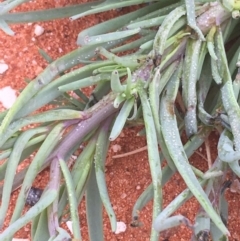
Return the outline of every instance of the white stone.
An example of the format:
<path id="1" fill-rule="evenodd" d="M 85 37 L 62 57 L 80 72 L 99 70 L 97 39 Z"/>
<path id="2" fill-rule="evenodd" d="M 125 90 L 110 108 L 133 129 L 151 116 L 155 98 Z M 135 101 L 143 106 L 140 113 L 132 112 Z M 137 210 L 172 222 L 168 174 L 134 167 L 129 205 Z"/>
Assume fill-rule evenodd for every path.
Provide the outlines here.
<path id="1" fill-rule="evenodd" d="M 44 32 L 44 28 L 43 27 L 39 25 L 35 25 L 35 27 L 34 32 L 36 36 L 39 36 L 43 34 Z"/>
<path id="2" fill-rule="evenodd" d="M 113 144 L 115 145 L 112 145 L 112 149 L 114 153 L 115 152 L 121 151 L 121 146 L 117 144 Z"/>
<path id="3" fill-rule="evenodd" d="M 115 233 L 116 234 L 118 234 L 126 231 L 126 227 L 127 228 L 125 223 L 121 221 L 119 222 L 117 222 L 117 227 Z"/>
<path id="4" fill-rule="evenodd" d="M 11 108 L 14 103 L 15 102 L 17 97 L 16 95 L 16 91 L 14 90 L 9 86 L 5 87 L 1 89 L 0 90 L 0 102 L 2 103 L 3 107 L 7 109 Z"/>
<path id="5" fill-rule="evenodd" d="M 4 63 L 0 63 L 0 74 L 2 74 L 8 70 L 8 65 Z"/>
<path id="6" fill-rule="evenodd" d="M 71 233 L 73 234 L 72 221 L 67 221 L 66 224 Z"/>

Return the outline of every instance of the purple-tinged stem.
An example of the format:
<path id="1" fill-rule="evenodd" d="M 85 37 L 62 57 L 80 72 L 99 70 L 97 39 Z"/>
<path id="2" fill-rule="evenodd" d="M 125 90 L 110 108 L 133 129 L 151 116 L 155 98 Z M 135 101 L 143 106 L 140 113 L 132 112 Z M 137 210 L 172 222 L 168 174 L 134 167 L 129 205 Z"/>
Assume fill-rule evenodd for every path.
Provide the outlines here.
<path id="1" fill-rule="evenodd" d="M 59 160 L 57 157 L 52 160 L 50 168 L 50 180 L 49 184 L 48 189 L 53 189 L 57 191 L 59 190 L 60 184 L 60 179 L 61 174 L 59 164 Z M 51 209 L 49 210 L 48 211 L 48 228 L 50 236 L 51 237 L 56 236 L 57 232 L 56 229 L 59 227 L 58 220 L 56 224 L 57 202 L 59 201 L 56 199 L 53 203 L 48 209 Z"/>
<path id="2" fill-rule="evenodd" d="M 207 34 L 211 28 L 212 26 L 219 25 L 225 21 L 227 19 L 231 17 L 231 13 L 223 8 L 223 6 L 219 3 L 217 2 L 213 2 L 215 3 L 211 3 L 211 8 L 199 16 L 196 20 L 198 26 L 204 34 Z"/>
<path id="3" fill-rule="evenodd" d="M 55 237 L 57 234 L 57 229 L 59 228 L 58 215 L 57 216 L 58 210 L 58 197 L 57 200 L 56 198 L 50 207 L 49 206 L 47 211 L 48 219 L 48 226 L 50 237 Z"/>
<path id="4" fill-rule="evenodd" d="M 76 148 L 80 145 L 83 140 L 85 136 L 98 126 L 100 125 L 100 123 L 106 119 L 114 113 L 118 111 L 118 108 L 113 107 L 113 102 L 116 96 L 115 94 L 111 93 L 107 96 L 107 97 L 102 99 L 100 102 L 90 109 L 89 110 L 90 113 L 92 113 L 92 117 L 89 118 L 80 122 L 76 125 L 73 128 L 64 138 L 54 151 L 46 161 L 45 164 L 52 160 L 54 157 L 58 156 L 63 159 L 66 160 Z"/>

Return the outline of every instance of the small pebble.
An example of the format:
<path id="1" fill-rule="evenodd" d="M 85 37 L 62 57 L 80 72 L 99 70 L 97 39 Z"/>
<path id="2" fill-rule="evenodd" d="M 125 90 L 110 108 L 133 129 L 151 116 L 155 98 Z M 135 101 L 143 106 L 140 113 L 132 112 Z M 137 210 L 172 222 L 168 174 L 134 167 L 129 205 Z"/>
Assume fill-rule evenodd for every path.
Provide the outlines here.
<path id="1" fill-rule="evenodd" d="M 119 151 L 121 151 L 121 146 L 117 144 L 113 145 L 112 148 L 113 152 L 115 152 L 115 153 Z"/>
<path id="2" fill-rule="evenodd" d="M 66 224 L 71 233 L 73 234 L 72 221 L 67 221 Z"/>
<path id="3" fill-rule="evenodd" d="M 2 74 L 8 70 L 8 65 L 4 63 L 0 63 L 0 74 Z"/>
<path id="4" fill-rule="evenodd" d="M 0 90 L 0 102 L 2 103 L 3 107 L 7 109 L 11 108 L 15 101 L 17 97 L 16 95 L 16 91 L 9 86 L 7 86 L 1 89 Z"/>
<path id="5" fill-rule="evenodd" d="M 135 187 L 137 188 L 135 189 L 140 190 L 141 188 L 141 186 L 139 185 Z"/>
<path id="6" fill-rule="evenodd" d="M 39 200 L 40 199 L 43 192 L 43 190 L 38 188 L 31 187 L 28 193 L 27 200 L 26 198 L 26 203 L 27 205 L 34 206 Z"/>
<path id="7" fill-rule="evenodd" d="M 37 36 L 39 36 L 43 34 L 44 32 L 44 28 L 39 25 L 35 25 L 34 34 Z"/>
<path id="8" fill-rule="evenodd" d="M 117 227 L 115 233 L 116 234 L 118 234 L 126 231 L 126 224 L 125 223 L 120 221 L 121 222 L 117 222 Z"/>

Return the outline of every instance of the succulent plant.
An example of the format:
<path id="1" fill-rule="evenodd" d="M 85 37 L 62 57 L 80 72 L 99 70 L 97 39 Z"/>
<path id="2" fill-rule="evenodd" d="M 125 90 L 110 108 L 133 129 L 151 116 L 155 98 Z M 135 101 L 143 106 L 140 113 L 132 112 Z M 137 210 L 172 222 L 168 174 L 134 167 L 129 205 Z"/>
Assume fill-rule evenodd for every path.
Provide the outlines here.
<path id="1" fill-rule="evenodd" d="M 117 221 L 108 194 L 105 178 L 104 167 L 110 141 L 115 140 L 128 122 L 137 125 L 141 119 L 146 137 L 152 182 L 136 201 L 132 215 L 133 219 L 132 226 L 138 226 L 139 212 L 149 200 L 153 199 L 152 227 L 150 241 L 157 241 L 162 231 L 183 223 L 193 230 L 194 235 L 193 240 L 208 240 L 209 236 L 214 240 L 227 240 L 230 234 L 226 226 L 227 217 L 227 204 L 222 186 L 225 180 L 227 171 L 231 170 L 236 176 L 240 177 L 240 110 L 239 105 L 240 73 L 239 20 L 240 0 L 206 1 L 147 0 L 99 1 L 56 9 L 22 13 L 9 13 L 10 10 L 25 1 L 14 0 L 0 3 L 0 27 L 8 34 L 14 34 L 8 24 L 23 22 L 44 21 L 68 16 L 73 20 L 87 15 L 144 3 L 139 9 L 124 15 L 93 26 L 79 33 L 77 42 L 81 47 L 54 61 L 43 52 L 41 53 L 50 62 L 46 69 L 26 86 L 11 109 L 0 114 L 0 159 L 8 159 L 0 168 L 0 176 L 4 183 L 1 190 L 0 227 L 3 225 L 8 207 L 11 191 L 21 186 L 21 188 L 10 224 L 0 235 L 0 240 L 10 240 L 14 233 L 32 220 L 31 235 L 33 240 L 39 240 L 41 234 L 36 230 L 41 227 L 45 232 L 45 240 L 62 240 L 69 239 L 69 234 L 59 227 L 65 208 L 69 206 L 74 238 L 81 241 L 81 236 L 77 208 L 84 194 L 86 194 L 88 224 L 90 240 L 103 240 L 101 205 L 105 208 L 110 220 L 112 231 L 116 230 Z M 205 174 L 190 164 L 188 159 L 215 128 L 221 133 L 218 145 L 218 157 Z M 41 197 L 23 216 L 21 214 L 33 182 L 39 172 L 50 165 L 50 180 Z M 188 188 L 176 197 L 166 208 L 162 207 L 163 197 L 162 188 L 175 172 L 179 172 Z M 201 206 L 194 225 L 183 215 L 171 215 L 192 196 L 196 197 Z M 29 166 L 15 175 L 17 165 L 36 150 L 37 152 Z M 70 171 L 67 164 L 71 156 L 82 143 L 87 143 Z M 37 114 L 31 113 L 50 103 L 55 106 L 50 110 Z M 86 96 L 80 89 L 91 85 L 96 85 L 90 96 Z M 184 129 L 188 138 L 187 144 L 182 143 L 181 136 Z M 65 72 L 81 62 L 84 66 Z M 36 124 L 33 129 L 21 129 L 30 124 Z M 167 164 L 164 168 L 160 167 L 164 160 Z M 73 91 L 78 98 L 70 96 Z M 124 52 L 123 57 L 117 54 Z"/>

